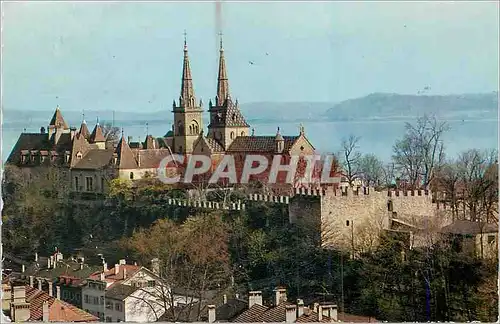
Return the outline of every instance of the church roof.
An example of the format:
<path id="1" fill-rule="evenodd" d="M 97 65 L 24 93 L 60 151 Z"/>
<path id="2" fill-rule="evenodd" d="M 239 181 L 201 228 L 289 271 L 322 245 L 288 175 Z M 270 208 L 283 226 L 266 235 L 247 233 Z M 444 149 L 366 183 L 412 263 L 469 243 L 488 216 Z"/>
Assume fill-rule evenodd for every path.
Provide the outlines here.
<path id="1" fill-rule="evenodd" d="M 237 103 L 233 103 L 232 99 L 229 97 L 224 102 L 224 106 L 220 107 L 210 107 L 212 119 L 210 122 L 209 128 L 216 127 L 248 127 L 250 126 L 246 121 L 244 117 L 239 108 Z"/>
<path id="2" fill-rule="evenodd" d="M 267 153 L 275 151 L 276 143 L 276 136 L 237 136 L 226 151 L 229 152 L 244 152 Z M 283 136 L 284 142 L 284 152 L 288 152 L 295 142 L 299 136 Z"/>

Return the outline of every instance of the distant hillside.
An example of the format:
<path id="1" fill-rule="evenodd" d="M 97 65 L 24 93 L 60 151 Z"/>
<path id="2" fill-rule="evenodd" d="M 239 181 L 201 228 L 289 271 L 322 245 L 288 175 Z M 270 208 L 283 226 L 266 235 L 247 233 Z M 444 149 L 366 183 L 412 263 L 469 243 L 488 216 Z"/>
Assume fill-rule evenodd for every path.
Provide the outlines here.
<path id="1" fill-rule="evenodd" d="M 422 115 L 425 113 L 433 113 L 444 119 L 493 119 L 498 118 L 498 93 L 492 92 L 493 93 L 481 94 L 445 95 L 406 95 L 383 93 L 375 93 L 364 97 L 342 101 L 326 111 L 325 115 L 329 120 L 342 121 L 347 120 L 406 119 Z"/>

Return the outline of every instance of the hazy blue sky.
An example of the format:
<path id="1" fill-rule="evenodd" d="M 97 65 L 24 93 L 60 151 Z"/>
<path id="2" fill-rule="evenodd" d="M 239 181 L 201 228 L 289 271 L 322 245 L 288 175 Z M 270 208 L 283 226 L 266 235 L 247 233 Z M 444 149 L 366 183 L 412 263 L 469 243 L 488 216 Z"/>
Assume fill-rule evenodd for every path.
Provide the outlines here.
<path id="1" fill-rule="evenodd" d="M 269 101 L 337 101 L 377 92 L 415 93 L 426 86 L 431 86 L 431 93 L 489 92 L 498 89 L 498 2 L 443 3 L 427 2 L 410 2 L 248 3 L 222 3 L 222 16 L 225 48 L 232 95 L 242 102 Z M 151 3 L 101 2 L 53 3 L 31 2 L 3 3 L 3 72 L 3 109 L 52 109 L 58 104 L 65 110 L 149 110 L 170 109 L 172 101 L 179 96 L 184 28 L 186 30 L 196 95 L 206 102 L 215 95 L 217 62 L 217 31 L 215 3 Z"/>

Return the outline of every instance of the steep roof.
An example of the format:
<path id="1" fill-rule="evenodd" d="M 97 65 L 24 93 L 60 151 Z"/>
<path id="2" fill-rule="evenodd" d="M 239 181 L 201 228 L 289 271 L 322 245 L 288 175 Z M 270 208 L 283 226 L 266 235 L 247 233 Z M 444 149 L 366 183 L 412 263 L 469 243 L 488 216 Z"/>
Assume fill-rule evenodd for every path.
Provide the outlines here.
<path id="1" fill-rule="evenodd" d="M 49 124 L 49 128 L 50 126 L 57 127 L 62 127 L 65 129 L 69 129 L 69 128 L 63 117 L 59 107 L 57 107 Z"/>
<path id="2" fill-rule="evenodd" d="M 127 143 L 124 137 L 125 136 L 122 136 L 118 144 L 115 153 L 116 151 L 117 157 L 117 165 L 119 169 L 136 169 L 138 166 L 134 154 Z"/>
<path id="3" fill-rule="evenodd" d="M 147 169 L 158 168 L 160 165 L 161 160 L 170 155 L 170 150 L 163 148 L 159 149 L 136 149 L 132 150 L 136 161 L 141 161 L 138 164 L 137 168 L 143 169 Z"/>
<path id="4" fill-rule="evenodd" d="M 238 102 L 234 103 L 229 96 L 224 102 L 223 106 L 216 106 L 210 107 L 211 117 L 212 118 L 208 127 L 208 128 L 219 127 L 248 127 L 250 126 L 246 121 L 238 106 Z"/>
<path id="5" fill-rule="evenodd" d="M 97 123 L 93 130 L 92 134 L 90 136 L 90 142 L 93 143 L 104 142 L 106 141 L 106 137 L 105 139 L 101 126 Z"/>
<path id="6" fill-rule="evenodd" d="M 22 151 L 27 151 L 28 153 L 32 151 L 55 151 L 57 152 L 70 151 L 72 145 L 71 134 L 67 133 L 62 133 L 56 146 L 53 142 L 49 139 L 47 134 L 41 133 L 21 133 L 9 156 L 5 163 L 17 165 L 21 163 L 21 155 Z"/>
<path id="7" fill-rule="evenodd" d="M 276 136 L 237 136 L 226 151 L 229 152 L 253 152 L 270 153 L 275 151 Z M 283 136 L 284 142 L 284 152 L 288 152 L 291 148 L 299 136 Z"/>
<path id="8" fill-rule="evenodd" d="M 83 121 L 80 127 L 79 134 L 83 135 L 86 139 L 89 139 L 90 137 L 90 133 L 88 129 L 87 125 L 85 121 Z"/>
<path id="9" fill-rule="evenodd" d="M 99 318 L 63 301 L 50 296 L 45 292 L 29 286 L 26 286 L 26 302 L 30 304 L 30 321 L 43 321 L 43 303 L 47 301 L 49 305 L 49 321 L 54 322 L 94 322 L 99 321 Z"/>

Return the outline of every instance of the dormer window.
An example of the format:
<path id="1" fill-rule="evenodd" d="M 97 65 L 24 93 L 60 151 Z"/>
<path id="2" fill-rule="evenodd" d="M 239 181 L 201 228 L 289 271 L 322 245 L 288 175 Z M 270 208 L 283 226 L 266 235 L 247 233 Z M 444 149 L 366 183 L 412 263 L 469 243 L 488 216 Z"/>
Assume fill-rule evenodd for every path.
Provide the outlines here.
<path id="1" fill-rule="evenodd" d="M 77 152 L 76 157 L 77 159 L 81 159 L 82 157 L 82 153 L 81 152 Z"/>

